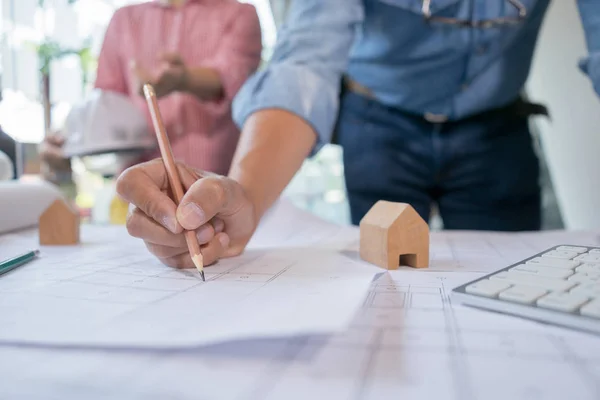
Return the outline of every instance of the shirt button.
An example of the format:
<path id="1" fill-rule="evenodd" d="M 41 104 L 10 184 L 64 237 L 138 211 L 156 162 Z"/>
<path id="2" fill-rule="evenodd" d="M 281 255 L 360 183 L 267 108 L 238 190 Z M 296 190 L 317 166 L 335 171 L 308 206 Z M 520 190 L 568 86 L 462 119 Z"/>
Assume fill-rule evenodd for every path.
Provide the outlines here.
<path id="1" fill-rule="evenodd" d="M 463 83 L 462 83 L 460 87 L 461 91 L 465 91 L 466 90 L 470 87 L 469 83 L 465 83 L 467 82 Z"/>
<path id="2" fill-rule="evenodd" d="M 477 55 L 482 55 L 486 53 L 488 49 L 488 47 L 484 45 L 478 45 L 475 50 Z"/>

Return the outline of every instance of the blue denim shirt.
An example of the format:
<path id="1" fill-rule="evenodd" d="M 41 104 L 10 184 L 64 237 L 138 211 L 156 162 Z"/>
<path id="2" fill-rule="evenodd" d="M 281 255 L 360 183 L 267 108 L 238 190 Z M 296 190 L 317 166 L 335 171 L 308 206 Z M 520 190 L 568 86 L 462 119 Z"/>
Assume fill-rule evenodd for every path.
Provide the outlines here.
<path id="1" fill-rule="evenodd" d="M 267 67 L 253 75 L 241 89 L 233 104 L 234 120 L 241 126 L 250 114 L 264 108 L 285 109 L 305 119 L 317 132 L 319 139 L 316 150 L 330 139 L 338 111 L 340 80 L 344 74 L 366 87 L 381 103 L 419 114 L 432 113 L 454 120 L 485 110 L 504 105 L 517 98 L 527 78 L 539 30 L 550 0 L 520 0 L 527 10 L 527 19 L 518 25 L 487 29 L 466 28 L 426 22 L 422 12 L 422 0 L 295 0 L 286 23 L 280 31 L 272 59 Z M 431 11 L 433 15 L 475 20 L 517 15 L 517 11 L 507 0 L 431 0 Z M 600 94 L 600 0 L 578 0 L 590 56 L 581 61 L 580 68 L 592 78 L 596 91 Z"/>

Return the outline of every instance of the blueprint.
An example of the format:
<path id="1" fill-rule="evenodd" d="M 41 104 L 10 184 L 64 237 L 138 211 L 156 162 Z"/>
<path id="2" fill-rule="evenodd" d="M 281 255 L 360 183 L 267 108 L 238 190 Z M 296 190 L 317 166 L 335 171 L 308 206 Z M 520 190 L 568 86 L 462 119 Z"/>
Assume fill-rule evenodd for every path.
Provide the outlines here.
<path id="1" fill-rule="evenodd" d="M 432 232 L 431 237 L 431 268 L 419 270 L 407 268 L 382 273 L 372 282 L 346 329 L 337 333 L 291 335 L 286 337 L 236 340 L 211 345 L 161 350 L 93 349 L 32 345 L 0 345 L 0 398 L 21 399 L 233 399 L 237 400 L 306 399 L 341 399 L 364 400 L 394 399 L 511 400 L 567 399 L 600 400 L 600 337 L 461 306 L 448 297 L 453 287 L 557 244 L 599 245 L 595 232 L 555 232 L 511 234 L 460 232 Z M 316 222 L 333 239 L 333 247 L 350 259 L 357 259 L 358 231 L 329 226 L 306 215 L 306 225 Z M 293 241 L 311 241 L 306 236 L 288 232 L 286 247 L 293 247 Z M 310 248 L 325 249 L 328 242 L 318 236 Z M 254 244 L 259 248 L 267 245 L 268 240 Z"/>
<path id="2" fill-rule="evenodd" d="M 162 348 L 202 345 L 236 339 L 275 337 L 290 335 L 329 333 L 345 330 L 362 302 L 375 275 L 383 271 L 379 268 L 350 258 L 334 247 L 322 247 L 328 242 L 319 236 L 324 230 L 305 229 L 303 217 L 295 222 L 293 211 L 278 210 L 260 229 L 255 240 L 241 256 L 224 260 L 205 269 L 206 282 L 202 282 L 196 270 L 179 270 L 166 267 L 151 255 L 140 240 L 130 237 L 123 226 L 83 226 L 81 245 L 58 247 L 42 247 L 40 258 L 1 277 L 0 282 L 0 342 L 50 344 L 69 346 L 133 347 Z M 36 248 L 37 236 L 34 232 L 2 236 L 0 255 L 2 260 Z M 341 227 L 333 226 L 334 231 L 344 231 Z M 285 229 L 280 229 L 281 222 L 286 222 Z M 318 240 L 320 245 L 308 246 Z"/>

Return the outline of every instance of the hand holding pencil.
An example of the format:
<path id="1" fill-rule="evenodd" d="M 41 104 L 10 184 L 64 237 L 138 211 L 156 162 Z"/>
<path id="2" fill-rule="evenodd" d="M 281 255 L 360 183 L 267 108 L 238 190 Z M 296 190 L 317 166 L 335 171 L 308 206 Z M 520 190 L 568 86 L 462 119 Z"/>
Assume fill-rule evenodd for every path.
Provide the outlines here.
<path id="1" fill-rule="evenodd" d="M 180 204 L 184 196 L 183 187 L 173 156 L 169 140 L 159 110 L 156 95 L 151 85 L 145 83 L 144 88 L 144 93 L 149 107 L 155 130 L 161 154 L 165 167 L 173 196 L 177 204 Z M 185 233 L 186 242 L 189 249 L 191 258 L 203 281 L 205 281 L 204 266 L 204 261 L 196 235 L 194 231 L 187 230 Z"/>
<path id="2" fill-rule="evenodd" d="M 134 206 L 127 219 L 127 229 L 130 235 L 144 240 L 148 250 L 165 264 L 175 268 L 194 268 L 194 262 L 203 261 L 202 269 L 222 258 L 240 254 L 258 225 L 253 205 L 241 185 L 232 179 L 214 174 L 201 171 L 181 163 L 174 162 L 156 100 L 151 91 L 152 87 L 148 86 L 148 104 L 153 115 L 153 121 L 161 149 L 161 158 L 130 167 L 120 175 L 117 181 L 117 193 L 126 201 Z M 192 259 L 192 255 L 199 255 L 203 258 Z"/>

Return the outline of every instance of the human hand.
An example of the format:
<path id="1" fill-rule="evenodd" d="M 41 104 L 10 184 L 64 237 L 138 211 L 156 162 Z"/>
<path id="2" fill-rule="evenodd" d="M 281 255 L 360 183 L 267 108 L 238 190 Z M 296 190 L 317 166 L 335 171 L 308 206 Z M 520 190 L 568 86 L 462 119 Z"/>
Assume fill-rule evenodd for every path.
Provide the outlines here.
<path id="1" fill-rule="evenodd" d="M 177 268 L 194 268 L 183 233 L 183 229 L 195 231 L 203 254 L 205 265 L 210 265 L 220 258 L 240 255 L 257 226 L 253 205 L 248 199 L 242 187 L 232 179 L 199 171 L 180 163 L 177 166 L 186 193 L 179 206 L 166 194 L 171 191 L 162 159 L 155 160 L 131 167 L 122 173 L 117 182 L 117 193 L 135 207 L 128 217 L 126 226 L 130 235 L 143 239 L 149 251 L 166 265 Z"/>
<path id="2" fill-rule="evenodd" d="M 143 85 L 147 83 L 152 85 L 158 98 L 165 96 L 175 91 L 182 91 L 185 85 L 187 74 L 187 69 L 185 64 L 178 54 L 165 54 L 160 57 L 160 66 L 156 74 L 152 74 L 138 65 L 133 61 L 131 65 L 132 71 L 137 80 L 136 85 L 138 93 L 142 96 L 144 95 L 143 89 Z"/>
<path id="3" fill-rule="evenodd" d="M 38 150 L 40 156 L 42 160 L 50 165 L 55 165 L 63 163 L 66 158 L 63 153 L 62 148 L 65 142 L 66 138 L 59 133 L 54 133 L 45 137 L 43 141 L 40 145 Z"/>
<path id="4" fill-rule="evenodd" d="M 66 139 L 59 133 L 54 133 L 45 137 L 43 141 L 38 148 L 39 155 L 42 162 L 46 167 L 41 169 L 44 179 L 51 181 L 57 181 L 58 177 L 65 174 L 71 174 L 71 166 L 70 159 L 64 156 L 62 148 Z"/>

